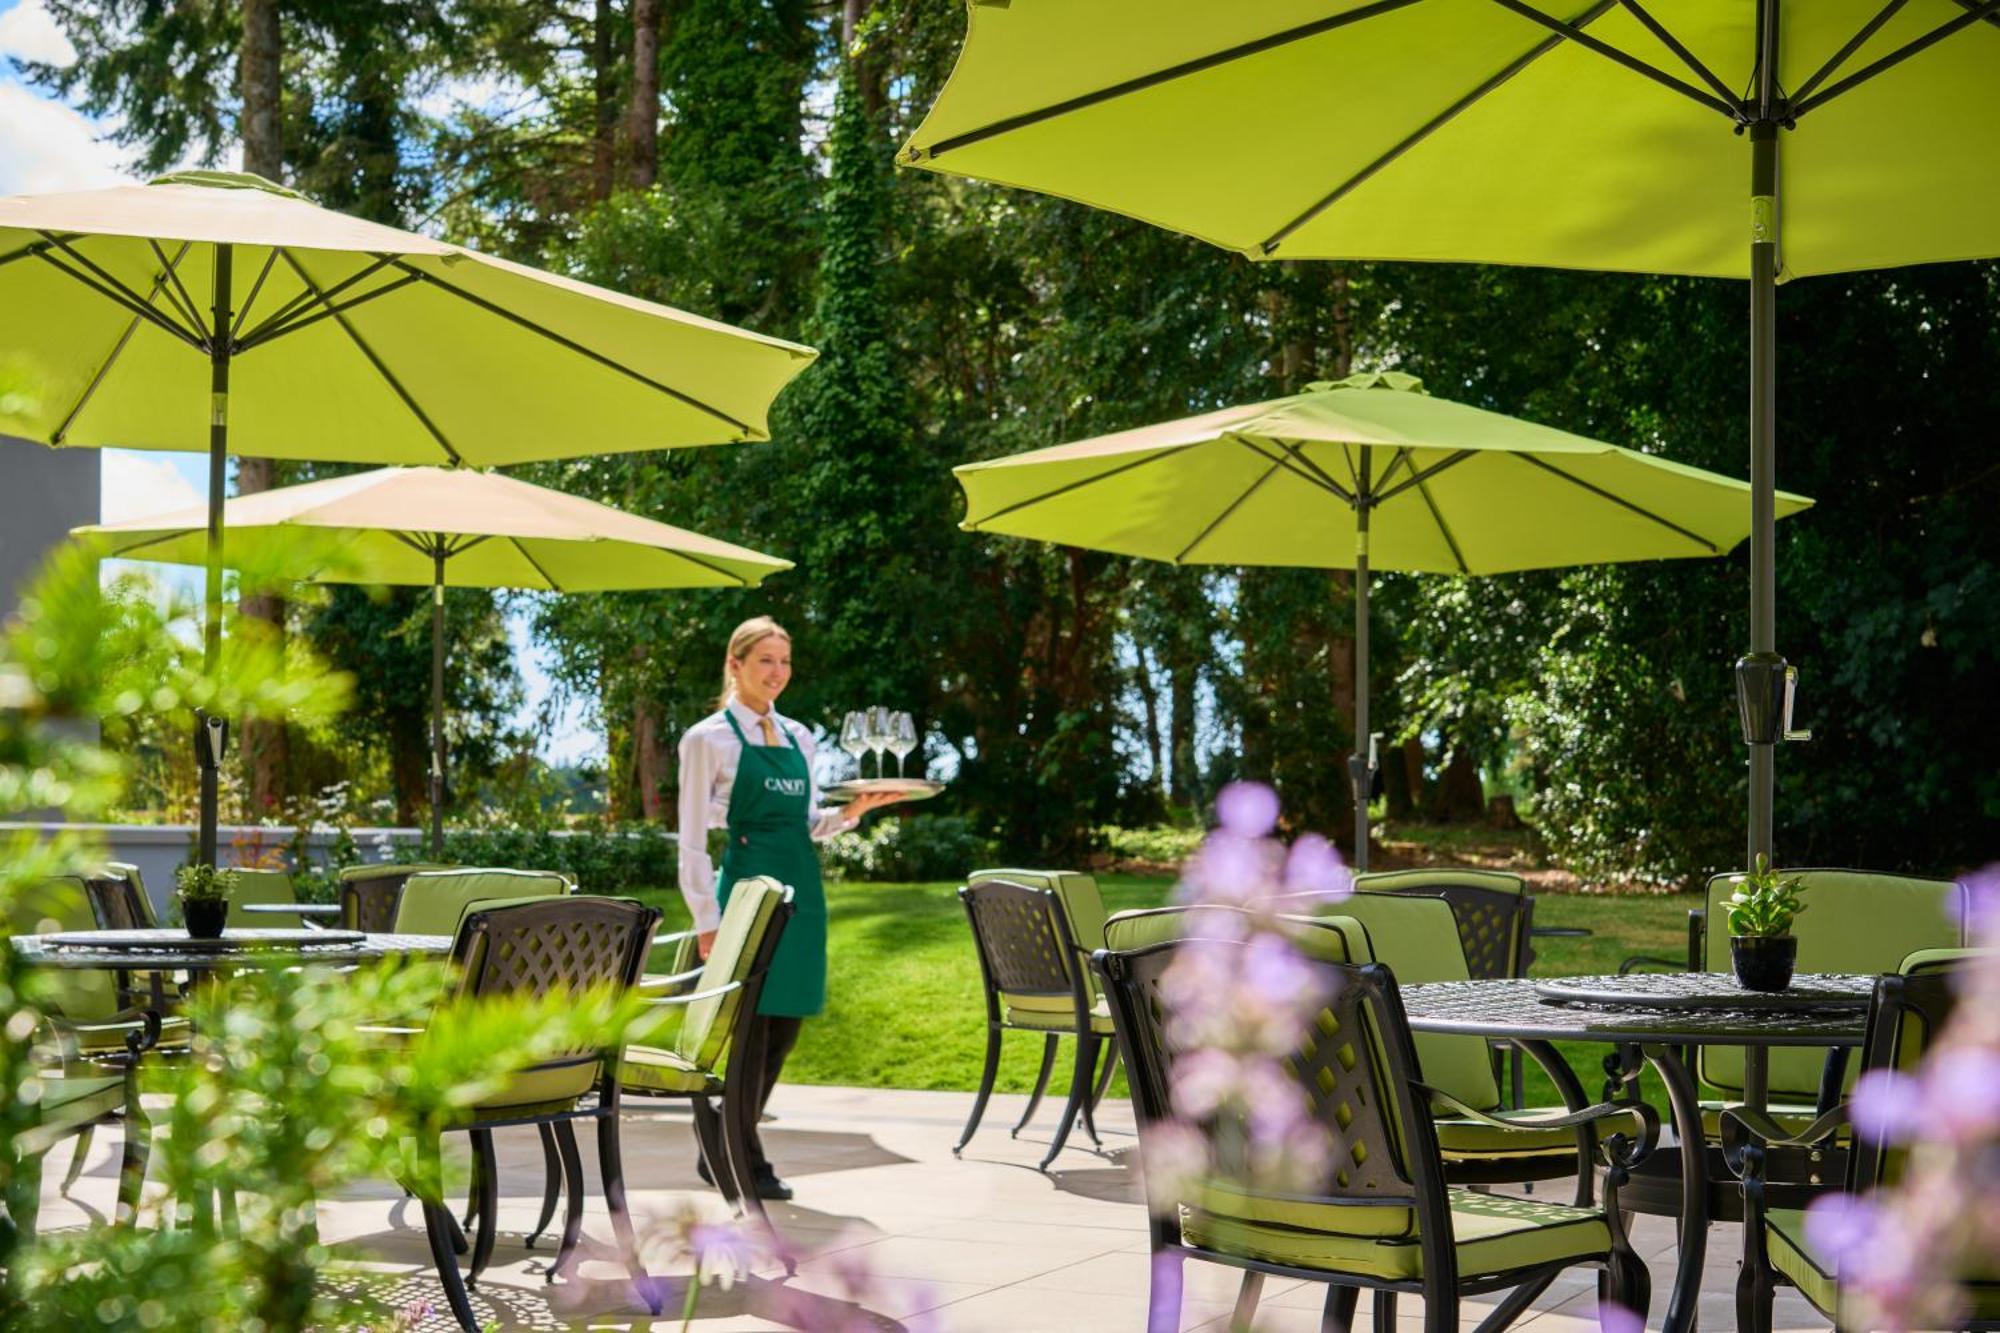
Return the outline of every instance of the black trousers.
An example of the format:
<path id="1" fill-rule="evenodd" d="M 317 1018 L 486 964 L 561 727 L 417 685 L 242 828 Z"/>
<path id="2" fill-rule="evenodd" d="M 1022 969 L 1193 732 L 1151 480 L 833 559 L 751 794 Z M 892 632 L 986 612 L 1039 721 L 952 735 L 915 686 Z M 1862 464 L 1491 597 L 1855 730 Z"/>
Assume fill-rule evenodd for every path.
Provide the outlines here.
<path id="1" fill-rule="evenodd" d="M 746 1130 L 753 1174 L 769 1171 L 771 1166 L 760 1139 L 759 1119 L 787 1059 L 798 1040 L 804 1019 L 796 1017 L 757 1015 L 750 1026 L 740 1068 L 756 1082 L 745 1089 L 747 1103 L 753 1110 Z"/>

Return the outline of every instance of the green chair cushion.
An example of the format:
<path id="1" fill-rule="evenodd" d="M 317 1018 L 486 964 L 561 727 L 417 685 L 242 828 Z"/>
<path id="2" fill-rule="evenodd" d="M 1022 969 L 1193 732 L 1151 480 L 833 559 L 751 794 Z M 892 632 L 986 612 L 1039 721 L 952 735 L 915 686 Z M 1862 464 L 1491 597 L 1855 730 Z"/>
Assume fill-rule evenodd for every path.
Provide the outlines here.
<path id="1" fill-rule="evenodd" d="M 1467 1158 L 1482 1160 L 1498 1157 L 1523 1157 L 1565 1154 L 1574 1158 L 1577 1142 L 1575 1129 L 1542 1128 L 1505 1129 L 1467 1118 L 1440 1116 L 1433 1122 L 1441 1152 L 1447 1160 Z M 1566 1114 L 1564 1108 L 1548 1107 L 1506 1112 L 1509 1117 Z M 1601 1132 L 1618 1132 L 1613 1124 L 1600 1126 Z M 1636 1124 L 1626 1131 L 1636 1133 Z"/>
<path id="2" fill-rule="evenodd" d="M 43 1074 L 37 1124 L 17 1135 L 14 1146 L 16 1151 L 26 1156 L 35 1156 L 47 1151 L 63 1137 L 124 1108 L 125 1086 L 123 1077 L 53 1077 Z"/>
<path id="3" fill-rule="evenodd" d="M 1074 1001 L 1068 996 L 1032 996 L 1001 993 L 1003 1022 L 1009 1026 L 1040 1031 L 1073 1032 L 1076 1028 Z M 1097 998 L 1090 1011 L 1090 1021 L 1093 1034 L 1110 1035 L 1114 1030 L 1107 999 Z"/>
<path id="4" fill-rule="evenodd" d="M 1183 1207 L 1180 1215 L 1183 1237 L 1190 1244 L 1216 1252 L 1293 1266 L 1400 1281 L 1422 1278 L 1422 1250 L 1416 1235 L 1351 1229 L 1361 1214 L 1393 1214 L 1407 1218 L 1408 1209 L 1308 1203 L 1299 1207 L 1325 1210 L 1324 1216 L 1342 1230 L 1297 1227 Z M 1449 1189 L 1457 1267 L 1461 1278 L 1497 1273 L 1534 1265 L 1568 1262 L 1609 1253 L 1611 1236 L 1602 1215 L 1592 1210 L 1547 1202 Z"/>
<path id="5" fill-rule="evenodd" d="M 258 928 L 302 928 L 304 919 L 288 914 L 252 913 L 242 910 L 249 905 L 297 902 L 291 875 L 282 869 L 236 868 L 236 885 L 230 895 L 225 925 L 231 929 Z"/>
<path id="6" fill-rule="evenodd" d="M 1814 1251 L 1806 1235 L 1804 1210 L 1772 1209 L 1766 1215 L 1766 1238 L 1771 1264 L 1821 1312 L 1831 1316 L 1838 1306 L 1838 1278 Z"/>
<path id="7" fill-rule="evenodd" d="M 555 896 L 570 893 L 574 887 L 567 878 L 554 872 L 495 869 L 471 869 L 425 872 L 410 876 L 398 905 L 393 933 L 455 936 L 469 903 Z"/>
<path id="8" fill-rule="evenodd" d="M 747 980 L 780 905 L 792 891 L 769 877 L 752 877 L 736 881 L 694 991 L 700 993 Z M 688 1004 L 674 1050 L 695 1068 L 713 1069 L 720 1063 L 740 1004 L 741 988 Z"/>
<path id="9" fill-rule="evenodd" d="M 1356 920 L 1365 929 L 1372 959 L 1389 967 L 1399 984 L 1468 980 L 1469 974 L 1456 920 L 1450 906 L 1441 899 L 1370 892 L 1326 904 L 1321 910 L 1328 915 Z M 1425 1082 L 1476 1109 L 1490 1112 L 1502 1106 L 1502 1094 L 1494 1073 L 1488 1043 L 1480 1037 L 1416 1032 L 1412 1035 Z"/>
<path id="10" fill-rule="evenodd" d="M 1472 887 L 1519 895 L 1526 891 L 1525 881 L 1521 876 L 1507 872 L 1476 869 L 1429 868 L 1365 873 L 1354 876 L 1353 885 L 1357 892 L 1385 893 L 1400 892 L 1417 887 Z"/>
<path id="11" fill-rule="evenodd" d="M 1196 906 L 1128 910 L 1111 916 L 1106 925 L 1106 946 L 1114 951 L 1126 952 L 1187 938 L 1200 937 L 1203 918 L 1213 913 L 1219 918 L 1242 914 L 1239 908 Z M 1366 933 L 1359 922 L 1336 913 L 1326 916 L 1290 916 L 1283 918 L 1299 929 L 1295 941 L 1308 956 L 1335 963 L 1366 963 L 1375 961 L 1368 948 Z"/>
<path id="12" fill-rule="evenodd" d="M 632 1046 L 625 1049 L 619 1070 L 619 1082 L 626 1090 L 664 1094 L 720 1094 L 723 1090 L 723 1081 L 711 1072 L 697 1067 L 685 1057 L 675 1051 L 645 1046 Z"/>
<path id="13" fill-rule="evenodd" d="M 1797 969 L 1801 972 L 1886 973 L 1896 969 L 1909 955 L 1929 949 L 1954 948 L 1963 944 L 1968 900 L 1964 887 L 1951 881 L 1838 869 L 1809 869 L 1784 872 L 1798 875 L 1807 889 L 1802 896 L 1807 910 L 1796 919 L 1792 930 L 1798 941 Z M 1824 1048 L 1787 1048 L 1770 1051 L 1767 1082 L 1773 1099 L 1815 1102 L 1825 1056 Z M 1727 972 L 1732 969 L 1726 903 L 1741 875 L 1715 875 L 1708 883 L 1704 960 L 1708 971 Z M 1704 1046 L 1697 1057 L 1700 1079 L 1709 1087 L 1741 1093 L 1744 1057 L 1740 1048 Z M 1849 1061 L 1849 1080 L 1858 1073 L 1858 1061 Z"/>
<path id="14" fill-rule="evenodd" d="M 398 877 L 407 877 L 414 874 L 459 869 L 463 868 L 446 863 L 428 863 L 372 862 L 341 867 L 336 876 L 341 883 L 360 882 L 379 878 Z"/>

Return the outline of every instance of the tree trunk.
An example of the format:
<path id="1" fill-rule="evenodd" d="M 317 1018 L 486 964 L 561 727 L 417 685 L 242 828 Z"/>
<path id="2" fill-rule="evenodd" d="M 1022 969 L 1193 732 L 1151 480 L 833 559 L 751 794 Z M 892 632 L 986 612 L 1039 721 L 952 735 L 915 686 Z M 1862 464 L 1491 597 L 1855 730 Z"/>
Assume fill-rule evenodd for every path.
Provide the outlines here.
<path id="1" fill-rule="evenodd" d="M 650 189 L 658 178 L 658 126 L 660 110 L 659 54 L 661 43 L 662 0 L 633 0 L 632 90 L 627 129 L 630 163 L 630 183 L 633 189 Z"/>
<path id="2" fill-rule="evenodd" d="M 1435 816 L 1443 822 L 1470 823 L 1482 821 L 1485 814 L 1484 792 L 1477 767 L 1464 747 L 1455 745 L 1442 773 L 1435 794 Z"/>
<path id="3" fill-rule="evenodd" d="M 390 733 L 390 754 L 392 786 L 398 824 L 404 827 L 420 827 L 425 825 L 424 817 L 429 808 L 429 772 L 430 750 L 427 717 L 419 718 L 405 719 L 407 724 L 392 726 Z"/>
<path id="4" fill-rule="evenodd" d="M 243 28 L 239 69 L 240 123 L 243 170 L 276 182 L 283 180 L 282 99 L 281 69 L 282 43 L 277 0 L 245 0 L 242 12 Z M 248 804 L 253 818 L 278 815 L 288 789 L 289 741 L 283 720 L 246 721 L 241 732 Z M 239 609 L 245 618 L 262 621 L 279 637 L 284 633 L 285 602 L 276 595 L 244 596 Z M 271 489 L 275 467 L 269 459 L 243 458 L 238 464 L 237 494 L 248 495 Z"/>
<path id="5" fill-rule="evenodd" d="M 1145 735 L 1151 764 L 1152 784 L 1163 799 L 1167 793 L 1167 772 L 1160 721 L 1158 692 L 1151 663 L 1144 647 L 1137 647 L 1136 654 L 1135 683 L 1143 703 Z"/>
<path id="6" fill-rule="evenodd" d="M 1402 744 L 1403 763 L 1413 814 L 1426 810 L 1429 799 L 1425 752 L 1421 738 L 1412 736 Z"/>
<path id="7" fill-rule="evenodd" d="M 1387 820 L 1401 821 L 1413 818 L 1415 811 L 1415 802 L 1410 777 L 1408 752 L 1405 746 L 1389 746 L 1382 754 L 1382 778 Z"/>
<path id="8" fill-rule="evenodd" d="M 611 0 L 596 0 L 592 50 L 594 113 L 592 198 L 600 201 L 609 198 L 613 190 L 615 173 L 615 146 L 618 115 L 614 99 L 614 68 L 613 11 Z"/>
<path id="9" fill-rule="evenodd" d="M 281 34 L 277 0 L 244 0 L 242 8 L 243 34 L 240 50 L 239 89 L 241 108 L 239 131 L 243 146 L 242 170 L 279 183 L 284 175 L 281 118 Z"/>
<path id="10" fill-rule="evenodd" d="M 1168 731 L 1171 771 L 1169 794 L 1174 804 L 1184 807 L 1194 806 L 1198 794 L 1198 761 L 1196 755 L 1196 714 L 1199 667 L 1192 662 L 1171 669 Z"/>
<path id="11" fill-rule="evenodd" d="M 864 108 L 873 120 L 884 108 L 886 100 L 880 72 L 884 62 L 854 49 L 859 27 L 873 6 L 872 0 L 842 0 L 842 48 L 854 65 L 857 85 L 861 93 Z"/>
<path id="12" fill-rule="evenodd" d="M 660 710 L 655 700 L 642 694 L 635 698 L 632 725 L 633 766 L 641 816 L 649 822 L 663 818 L 667 806 L 666 795 L 671 769 L 667 747 L 663 745 Z"/>

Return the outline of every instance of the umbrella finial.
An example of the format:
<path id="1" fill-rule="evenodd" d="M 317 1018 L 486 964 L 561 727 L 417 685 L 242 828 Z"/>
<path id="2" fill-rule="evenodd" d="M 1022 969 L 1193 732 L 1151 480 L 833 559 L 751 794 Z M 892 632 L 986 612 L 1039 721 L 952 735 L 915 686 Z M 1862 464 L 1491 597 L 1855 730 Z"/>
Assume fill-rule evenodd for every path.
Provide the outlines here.
<path id="1" fill-rule="evenodd" d="M 1380 388 L 1422 394 L 1427 392 L 1420 378 L 1403 372 L 1393 371 L 1369 371 L 1353 373 L 1339 380 L 1325 380 L 1310 382 L 1305 391 L 1316 393 L 1336 390 Z"/>

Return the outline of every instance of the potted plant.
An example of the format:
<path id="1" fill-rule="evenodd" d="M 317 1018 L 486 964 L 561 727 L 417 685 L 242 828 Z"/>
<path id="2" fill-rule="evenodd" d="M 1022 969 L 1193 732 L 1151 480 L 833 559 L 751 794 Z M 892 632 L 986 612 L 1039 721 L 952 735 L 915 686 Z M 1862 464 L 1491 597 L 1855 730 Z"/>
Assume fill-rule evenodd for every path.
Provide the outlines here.
<path id="1" fill-rule="evenodd" d="M 233 868 L 219 868 L 198 864 L 186 864 L 176 871 L 176 885 L 184 922 L 190 938 L 219 939 L 223 933 L 230 896 L 236 884 L 237 874 Z"/>
<path id="2" fill-rule="evenodd" d="M 1794 916 L 1806 909 L 1798 898 L 1804 887 L 1798 876 L 1782 876 L 1770 867 L 1767 856 L 1758 854 L 1753 870 L 1744 876 L 1727 903 L 1733 967 L 1737 982 L 1747 989 L 1763 992 L 1778 992 L 1789 988 L 1796 962 L 1798 940 L 1789 933 Z"/>

